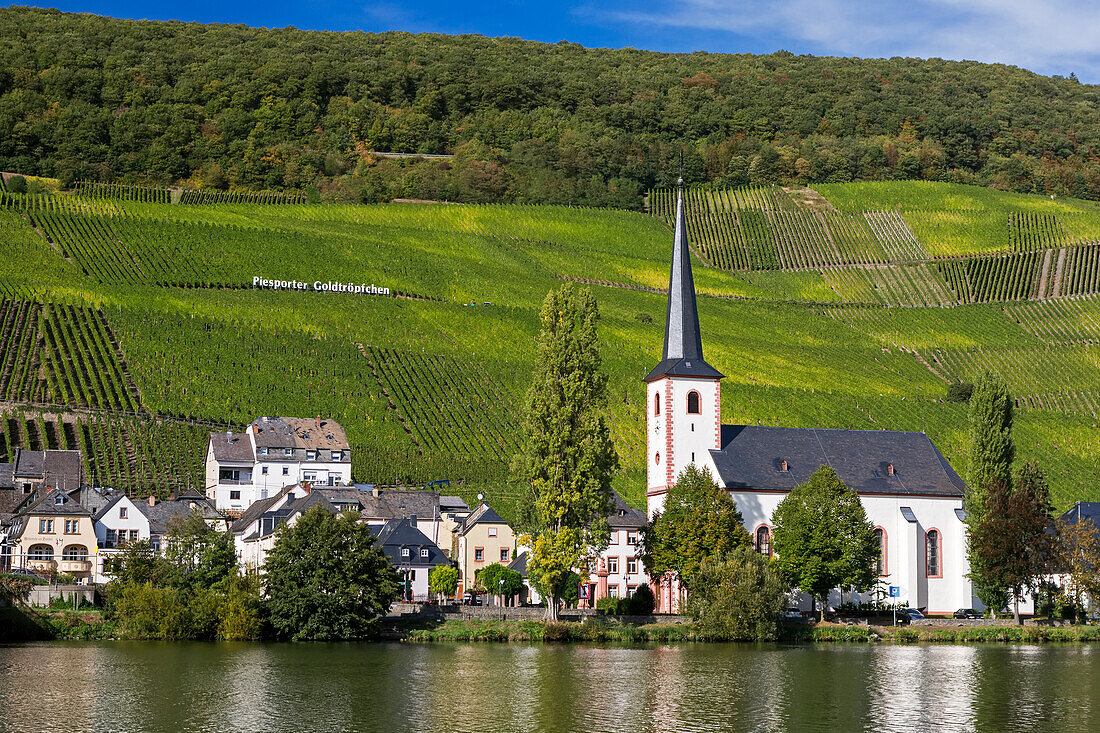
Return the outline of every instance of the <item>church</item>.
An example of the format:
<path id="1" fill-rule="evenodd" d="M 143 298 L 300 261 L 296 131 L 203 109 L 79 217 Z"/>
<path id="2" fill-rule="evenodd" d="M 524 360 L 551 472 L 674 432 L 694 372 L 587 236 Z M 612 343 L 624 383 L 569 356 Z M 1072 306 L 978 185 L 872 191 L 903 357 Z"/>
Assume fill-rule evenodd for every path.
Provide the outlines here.
<path id="1" fill-rule="evenodd" d="M 821 465 L 833 468 L 844 483 L 858 493 L 881 545 L 877 566 L 882 588 L 897 587 L 898 601 L 931 614 L 948 614 L 978 605 L 969 579 L 963 506 L 964 482 L 923 432 L 770 427 L 721 424 L 721 381 L 724 376 L 704 359 L 684 211 L 681 180 L 677 203 L 663 358 L 644 378 L 647 392 L 647 509 L 650 517 L 662 507 L 665 494 L 688 464 L 706 468 L 735 501 L 758 552 L 771 554 L 771 518 L 776 507 L 795 486 L 806 481 Z M 655 587 L 659 612 L 678 611 L 682 595 L 675 581 L 665 577 Z M 829 606 L 862 600 L 859 593 L 831 593 Z M 803 595 L 802 609 L 809 609 L 809 598 Z M 863 602 L 872 600 L 871 593 L 863 593 Z"/>

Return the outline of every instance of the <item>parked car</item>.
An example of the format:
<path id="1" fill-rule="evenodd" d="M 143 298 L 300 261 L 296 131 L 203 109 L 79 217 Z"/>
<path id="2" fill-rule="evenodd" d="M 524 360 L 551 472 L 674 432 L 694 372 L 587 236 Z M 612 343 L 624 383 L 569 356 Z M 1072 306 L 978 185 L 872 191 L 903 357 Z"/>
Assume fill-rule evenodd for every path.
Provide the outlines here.
<path id="1" fill-rule="evenodd" d="M 897 611 L 898 622 L 904 624 L 925 618 L 925 617 L 919 610 L 912 608 L 902 608 Z"/>
<path id="2" fill-rule="evenodd" d="M 483 599 L 475 593 L 471 591 L 466 593 L 463 598 L 462 603 L 464 605 L 478 606 L 483 605 Z"/>
<path id="3" fill-rule="evenodd" d="M 791 622 L 800 622 L 804 620 L 802 612 L 798 607 L 787 607 L 783 614 L 783 620 Z"/>
<path id="4" fill-rule="evenodd" d="M 981 619 L 985 615 L 973 608 L 963 608 L 954 612 L 953 617 L 956 619 Z"/>

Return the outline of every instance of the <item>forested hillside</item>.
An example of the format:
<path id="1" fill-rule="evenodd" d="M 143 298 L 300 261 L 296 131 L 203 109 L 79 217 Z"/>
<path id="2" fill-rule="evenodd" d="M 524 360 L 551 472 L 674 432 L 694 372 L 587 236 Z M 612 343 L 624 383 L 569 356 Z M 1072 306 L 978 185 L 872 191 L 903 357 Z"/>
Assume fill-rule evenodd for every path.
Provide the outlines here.
<path id="1" fill-rule="evenodd" d="M 868 60 L 772 55 L 668 54 L 463 36 L 305 32 L 216 25 L 131 21 L 19 8 L 0 9 L 0 170 L 59 177 L 64 185 L 84 181 L 177 184 L 215 189 L 310 189 L 311 197 L 353 203 L 403 197 L 476 202 L 532 202 L 641 208 L 645 189 L 670 184 L 682 146 L 687 181 L 724 185 L 922 179 L 991 185 L 1007 190 L 1100 199 L 1100 119 L 1098 87 L 1000 65 L 908 59 Z M 381 158 L 371 151 L 453 155 L 443 160 Z"/>

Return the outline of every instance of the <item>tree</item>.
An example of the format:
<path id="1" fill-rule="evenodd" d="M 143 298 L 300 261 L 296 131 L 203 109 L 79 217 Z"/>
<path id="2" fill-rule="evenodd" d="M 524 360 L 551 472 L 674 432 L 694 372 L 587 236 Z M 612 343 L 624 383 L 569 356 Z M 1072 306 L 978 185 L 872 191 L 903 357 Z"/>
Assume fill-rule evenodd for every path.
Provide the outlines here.
<path id="1" fill-rule="evenodd" d="M 510 569 L 498 562 L 489 565 L 475 572 L 475 582 L 489 594 L 501 597 L 501 605 L 503 605 L 503 599 L 517 595 L 523 590 L 523 579 L 521 574 Z"/>
<path id="2" fill-rule="evenodd" d="M 995 482 L 1010 486 L 1012 479 L 1012 464 L 1016 453 L 1012 437 L 1013 413 L 1012 400 L 1005 384 L 991 372 L 986 371 L 980 374 L 974 383 L 969 402 L 970 459 L 967 479 L 972 492 Z"/>
<path id="3" fill-rule="evenodd" d="M 567 576 L 605 548 L 609 539 L 608 516 L 612 508 L 611 477 L 620 465 L 602 411 L 606 403 L 606 375 L 602 374 L 596 326 L 599 318 L 596 302 L 589 291 L 569 285 L 548 294 L 540 311 L 541 331 L 538 337 L 538 357 L 533 383 L 527 395 L 523 427 L 522 453 L 513 460 L 513 476 L 527 488 L 520 514 L 521 541 L 531 548 L 528 563 L 528 577 L 546 600 L 549 618 L 557 619 L 559 601 Z"/>
<path id="4" fill-rule="evenodd" d="M 20 194 L 27 193 L 28 188 L 26 178 L 20 175 L 15 175 L 7 180 L 7 189 L 12 193 L 18 193 Z"/>
<path id="5" fill-rule="evenodd" d="M 198 512 L 193 511 L 184 517 L 172 520 L 164 539 L 164 566 L 159 578 L 161 584 L 188 592 L 216 586 L 231 575 L 236 573 L 237 565 L 232 539 L 228 532 L 221 532 L 210 527 Z"/>
<path id="6" fill-rule="evenodd" d="M 688 608 L 699 631 L 706 637 L 725 640 L 769 640 L 777 638 L 779 616 L 786 604 L 790 586 L 772 566 L 772 561 L 748 547 L 739 547 L 731 551 L 704 559 L 696 572 L 693 589 L 688 601 Z"/>
<path id="7" fill-rule="evenodd" d="M 1009 489 L 1012 483 L 1012 464 L 1015 454 L 1012 437 L 1013 411 L 1011 397 L 1004 383 L 990 372 L 985 371 L 975 381 L 969 405 L 970 456 L 967 480 L 968 491 L 964 499 L 967 515 L 967 551 L 970 570 L 969 576 L 973 583 L 975 593 L 983 604 L 997 612 L 1008 602 L 1004 586 L 984 573 L 981 559 L 973 551 L 973 532 L 985 517 L 987 497 L 993 486 Z"/>
<path id="8" fill-rule="evenodd" d="M 266 601 L 273 629 L 279 638 L 296 640 L 345 640 L 369 637 L 376 632 L 376 617 L 387 610 L 400 590 L 398 576 L 356 511 L 333 516 L 318 505 L 302 514 L 294 525 L 281 525 L 276 542 L 265 563 Z"/>
<path id="9" fill-rule="evenodd" d="M 1073 599 L 1078 613 L 1083 609 L 1086 598 L 1094 599 L 1100 595 L 1100 534 L 1091 517 L 1077 520 L 1059 520 L 1057 540 L 1054 556 L 1054 571 L 1068 574 L 1069 580 L 1066 590 Z"/>
<path id="10" fill-rule="evenodd" d="M 439 596 L 448 597 L 453 597 L 457 589 L 459 574 L 457 568 L 450 565 L 438 565 L 430 571 L 428 580 L 429 584 L 429 590 Z"/>
<path id="11" fill-rule="evenodd" d="M 822 465 L 806 482 L 796 486 L 778 506 L 773 515 L 772 544 L 778 566 L 788 581 L 810 595 L 814 601 L 822 599 L 822 615 L 828 591 L 838 587 L 853 587 L 861 591 L 871 587 L 875 579 L 875 566 L 879 552 L 879 544 L 858 495 L 843 483 L 832 468 Z"/>
<path id="12" fill-rule="evenodd" d="M 1024 591 L 1034 589 L 1038 579 L 1045 571 L 1054 549 L 1054 537 L 1047 531 L 1051 520 L 1049 490 L 1043 474 L 1035 464 L 1028 462 L 1020 468 L 1015 487 L 998 481 L 988 486 L 983 517 L 971 530 L 970 549 L 976 563 L 976 569 L 991 588 L 1012 593 L 1014 619 L 1019 624 L 1019 600 Z"/>
<path id="13" fill-rule="evenodd" d="M 695 573 L 704 560 L 751 544 L 751 539 L 743 524 L 743 518 L 729 494 L 716 483 L 709 471 L 691 464 L 685 468 L 674 485 L 667 492 L 662 510 L 656 513 L 641 533 L 640 556 L 648 574 L 655 578 L 673 572 L 682 584 L 690 590 Z"/>

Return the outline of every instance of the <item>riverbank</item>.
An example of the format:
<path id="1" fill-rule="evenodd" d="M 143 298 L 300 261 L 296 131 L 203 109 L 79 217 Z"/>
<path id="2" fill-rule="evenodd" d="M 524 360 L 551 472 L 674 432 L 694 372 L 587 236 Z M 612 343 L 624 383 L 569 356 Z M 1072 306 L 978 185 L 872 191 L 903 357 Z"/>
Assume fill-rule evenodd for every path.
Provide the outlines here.
<path id="1" fill-rule="evenodd" d="M 493 620 L 449 620 L 438 623 L 417 622 L 404 625 L 393 638 L 415 643 L 424 642 L 703 642 L 722 641 L 704 637 L 690 624 L 649 624 L 637 626 L 619 623 L 610 619 L 597 618 L 579 622 L 505 621 Z M 835 624 L 782 625 L 778 641 L 798 643 L 955 643 L 1005 642 L 1016 643 L 1071 643 L 1100 642 L 1100 626 L 1005 626 L 891 627 Z"/>
<path id="2" fill-rule="evenodd" d="M 114 623 L 105 618 L 103 611 L 98 609 L 73 611 L 60 609 L 17 607 L 0 607 L 0 641 L 6 642 L 19 641 L 64 640 L 107 640 L 114 639 L 116 635 Z"/>

